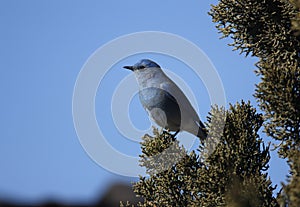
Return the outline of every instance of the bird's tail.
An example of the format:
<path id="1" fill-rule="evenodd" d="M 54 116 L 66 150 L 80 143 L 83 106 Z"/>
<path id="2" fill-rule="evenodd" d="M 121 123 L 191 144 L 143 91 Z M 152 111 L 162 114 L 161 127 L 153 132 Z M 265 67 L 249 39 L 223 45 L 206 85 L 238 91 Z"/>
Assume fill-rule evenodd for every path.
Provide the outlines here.
<path id="1" fill-rule="evenodd" d="M 199 125 L 199 127 L 197 135 L 197 137 L 199 137 L 201 141 L 204 141 L 207 137 L 208 133 L 207 135 L 207 130 L 202 122 L 200 120 Z"/>

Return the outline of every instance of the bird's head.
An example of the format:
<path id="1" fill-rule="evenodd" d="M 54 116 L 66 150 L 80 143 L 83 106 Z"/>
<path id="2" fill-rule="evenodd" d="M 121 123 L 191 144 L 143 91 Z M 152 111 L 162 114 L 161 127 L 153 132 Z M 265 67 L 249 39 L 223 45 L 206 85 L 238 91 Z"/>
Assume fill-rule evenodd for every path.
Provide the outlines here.
<path id="1" fill-rule="evenodd" d="M 126 66 L 122 67 L 133 71 L 138 70 L 140 70 L 146 68 L 151 68 L 153 67 L 160 68 L 160 66 L 158 64 L 151 60 L 147 59 L 143 59 L 141 60 L 134 65 L 132 66 Z"/>

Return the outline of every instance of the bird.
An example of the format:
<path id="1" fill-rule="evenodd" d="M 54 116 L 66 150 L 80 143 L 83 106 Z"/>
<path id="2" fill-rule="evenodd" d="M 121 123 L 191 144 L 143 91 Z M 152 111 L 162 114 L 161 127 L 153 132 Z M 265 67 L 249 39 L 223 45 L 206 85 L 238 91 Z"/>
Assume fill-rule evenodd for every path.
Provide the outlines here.
<path id="1" fill-rule="evenodd" d="M 173 135 L 175 137 L 179 131 L 186 131 L 200 138 L 202 141 L 206 139 L 207 135 L 207 131 L 204 125 L 201 121 L 198 115 L 188 99 L 183 92 L 163 71 L 157 63 L 149 59 L 143 59 L 131 66 L 124 66 L 123 68 L 133 71 L 138 84 L 139 92 L 139 98 L 142 105 L 152 120 L 159 126 L 170 131 L 176 131 Z"/>

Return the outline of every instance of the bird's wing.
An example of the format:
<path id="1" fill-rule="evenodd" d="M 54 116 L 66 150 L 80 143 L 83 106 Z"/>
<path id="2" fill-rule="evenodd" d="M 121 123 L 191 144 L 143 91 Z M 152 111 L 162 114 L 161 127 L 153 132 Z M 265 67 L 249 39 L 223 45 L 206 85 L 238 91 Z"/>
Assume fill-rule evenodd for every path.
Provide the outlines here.
<path id="1" fill-rule="evenodd" d="M 168 128 L 172 131 L 176 131 L 180 128 L 181 118 L 180 108 L 175 98 L 166 90 L 157 87 L 157 88 L 153 87 L 149 87 L 139 91 L 140 99 L 144 107 L 155 122 L 162 127 Z"/>
<path id="2" fill-rule="evenodd" d="M 166 81 L 161 84 L 160 86 L 163 90 L 167 90 L 175 99 L 179 106 L 181 114 L 181 129 L 189 132 L 201 138 L 201 139 L 207 137 L 204 124 L 200 121 L 200 119 L 198 115 L 185 95 L 180 89 L 174 82 L 170 80 L 171 81 Z"/>
<path id="3" fill-rule="evenodd" d="M 167 81 L 166 81 L 160 84 L 160 88 L 169 92 L 169 93 L 175 100 L 175 101 L 179 103 L 180 109 L 183 115 L 185 114 L 186 115 L 193 119 L 194 121 L 199 123 L 200 121 L 200 120 L 196 112 L 188 99 L 178 86 L 171 80 Z"/>

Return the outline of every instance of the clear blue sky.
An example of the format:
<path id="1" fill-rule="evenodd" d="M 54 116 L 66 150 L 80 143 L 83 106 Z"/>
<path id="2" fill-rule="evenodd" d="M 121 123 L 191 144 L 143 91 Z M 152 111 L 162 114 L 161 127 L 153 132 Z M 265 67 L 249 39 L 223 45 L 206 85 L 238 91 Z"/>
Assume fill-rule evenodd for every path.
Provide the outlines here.
<path id="1" fill-rule="evenodd" d="M 253 74 L 255 59 L 243 57 L 226 45 L 231 41 L 227 39 L 221 39 L 209 15 L 210 4 L 214 4 L 218 1 L 154 1 L 145 1 L 131 0 L 127 1 L 67 0 L 1 0 L 0 5 L 0 65 L 1 71 L 0 91 L 3 98 L 1 102 L 0 187 L 0 199 L 11 199 L 25 201 L 38 201 L 50 198 L 71 201 L 88 201 L 93 199 L 112 182 L 117 180 L 134 181 L 134 178 L 119 176 L 105 170 L 90 159 L 79 143 L 73 124 L 72 111 L 72 96 L 76 79 L 83 65 L 95 50 L 104 44 L 120 36 L 141 31 L 162 31 L 179 35 L 194 43 L 206 53 L 216 68 L 222 80 L 226 94 L 227 103 L 234 103 L 243 99 L 256 103 L 252 95 L 259 78 Z M 126 142 L 113 124 L 109 111 L 110 105 L 109 100 L 96 96 L 96 108 L 98 121 L 107 120 L 105 136 L 111 137 L 110 144 L 127 155 L 137 156 L 140 152 L 138 143 Z M 147 128 L 150 123 L 135 96 L 130 106 L 130 117 L 137 128 Z M 108 97 L 113 91 L 109 83 L 114 84 L 130 73 L 116 66 L 110 71 L 100 88 Z M 287 168 L 283 162 L 276 158 L 277 154 L 273 152 L 269 174 L 275 185 L 284 180 Z M 197 92 L 196 97 L 202 119 L 206 116 L 210 107 L 208 97 Z M 173 63 L 168 63 L 168 58 L 164 57 L 148 55 L 163 66 L 172 70 L 180 76 L 184 73 Z M 148 58 L 147 54 L 134 56 L 122 63 L 132 64 L 142 57 Z M 193 75 L 184 75 L 184 81 L 193 82 Z M 97 109 L 101 101 L 105 109 Z"/>

